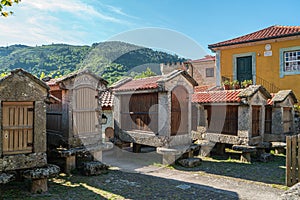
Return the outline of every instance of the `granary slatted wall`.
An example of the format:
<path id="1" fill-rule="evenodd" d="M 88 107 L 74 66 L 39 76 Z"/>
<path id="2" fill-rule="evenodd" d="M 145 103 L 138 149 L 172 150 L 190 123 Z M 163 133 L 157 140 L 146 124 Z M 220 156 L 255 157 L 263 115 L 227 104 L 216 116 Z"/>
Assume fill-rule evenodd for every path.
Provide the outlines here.
<path id="1" fill-rule="evenodd" d="M 33 148 L 33 134 L 34 102 L 2 102 L 2 125 L 3 130 L 2 134 L 3 142 L 3 154 L 5 155 L 23 153 L 28 153 L 32 152 Z"/>
<path id="2" fill-rule="evenodd" d="M 86 133 L 96 133 L 97 129 L 96 125 L 98 124 L 97 111 L 96 113 L 97 105 L 97 94 L 96 90 L 88 87 L 80 87 L 73 92 L 75 92 L 74 99 L 73 119 L 74 127 L 74 135 L 78 135 Z"/>

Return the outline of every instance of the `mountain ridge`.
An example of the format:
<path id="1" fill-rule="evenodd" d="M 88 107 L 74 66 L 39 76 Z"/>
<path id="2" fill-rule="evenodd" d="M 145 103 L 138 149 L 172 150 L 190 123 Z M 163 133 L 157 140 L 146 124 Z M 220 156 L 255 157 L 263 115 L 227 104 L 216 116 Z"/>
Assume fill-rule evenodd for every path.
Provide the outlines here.
<path id="1" fill-rule="evenodd" d="M 93 72 L 107 80 L 110 84 L 118 80 L 124 76 L 131 76 L 133 77 L 143 71 L 148 67 L 157 74 L 160 74 L 159 63 L 170 62 L 181 62 L 187 59 L 185 59 L 165 52 L 153 50 L 153 49 L 119 41 L 109 41 L 105 42 L 95 43 L 90 46 L 86 45 L 53 44 L 37 46 L 34 47 L 20 44 L 13 45 L 5 47 L 0 47 L 0 73 L 4 73 L 17 68 L 22 68 L 40 78 L 44 76 L 57 77 L 68 74 L 76 70 L 87 68 Z"/>

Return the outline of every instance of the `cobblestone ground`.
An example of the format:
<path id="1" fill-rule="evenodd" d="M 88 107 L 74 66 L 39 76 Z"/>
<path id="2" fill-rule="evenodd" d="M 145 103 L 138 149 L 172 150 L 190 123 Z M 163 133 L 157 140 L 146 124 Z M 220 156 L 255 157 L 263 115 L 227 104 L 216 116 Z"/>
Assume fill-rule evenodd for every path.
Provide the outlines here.
<path id="1" fill-rule="evenodd" d="M 2 198 L 5 199 L 148 199 L 221 199 L 240 199 L 236 193 L 213 188 L 213 187 L 168 179 L 145 175 L 137 173 L 129 173 L 116 170 L 113 170 L 103 175 L 91 177 L 87 177 L 79 175 L 67 176 L 61 176 L 55 179 L 52 179 L 49 183 L 49 192 L 46 194 L 40 194 L 31 196 L 27 191 L 24 183 L 10 183 L 2 188 Z"/>
<path id="2" fill-rule="evenodd" d="M 0 199 L 20 199 L 24 200 L 31 199 L 71 200 L 84 199 L 185 199 L 200 199 L 204 200 L 209 199 L 244 199 L 255 200 L 259 199 L 268 200 L 273 200 L 280 199 L 283 189 L 278 189 L 277 186 L 282 186 L 281 176 L 284 171 L 281 166 L 284 165 L 284 159 L 279 158 L 269 163 L 256 163 L 252 164 L 230 163 L 208 160 L 204 161 L 201 166 L 191 169 L 191 171 L 179 167 L 171 168 L 152 163 L 158 163 L 162 158 L 145 154 L 127 154 L 127 152 L 106 152 L 103 157 L 104 162 L 113 167 L 105 174 L 87 177 L 76 174 L 68 176 L 62 174 L 57 178 L 49 180 L 49 192 L 46 194 L 41 194 L 31 195 L 28 191 L 28 182 L 12 182 L 0 187 Z"/>

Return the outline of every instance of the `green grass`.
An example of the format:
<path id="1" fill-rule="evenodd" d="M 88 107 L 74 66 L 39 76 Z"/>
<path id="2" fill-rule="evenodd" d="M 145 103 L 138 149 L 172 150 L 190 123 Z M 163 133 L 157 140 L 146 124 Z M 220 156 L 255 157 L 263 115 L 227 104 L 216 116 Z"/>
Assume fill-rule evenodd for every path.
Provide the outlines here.
<path id="1" fill-rule="evenodd" d="M 264 163 L 265 162 L 261 162 L 254 158 L 252 163 L 244 163 L 240 161 L 240 153 L 238 152 L 226 149 L 226 155 L 214 155 L 210 157 L 201 157 L 203 161 L 201 165 L 197 167 L 193 168 L 184 168 L 178 165 L 174 167 L 179 170 L 199 172 L 202 174 L 216 175 L 231 178 L 236 178 L 247 181 L 252 181 L 260 183 L 274 185 L 274 187 L 281 188 L 281 189 L 285 187 L 285 155 L 280 154 L 278 155 L 272 155 L 274 156 L 272 161 Z"/>
<path id="2" fill-rule="evenodd" d="M 137 181 L 144 190 L 148 191 L 142 194 L 146 198 L 152 195 L 153 191 L 152 187 L 158 187 L 159 189 L 154 189 L 156 193 L 161 187 L 164 182 L 163 191 L 160 195 L 166 195 L 166 192 L 172 193 L 175 187 L 170 186 L 169 179 L 163 179 L 137 174 L 133 175 L 129 173 L 123 172 L 110 168 L 109 173 L 98 176 L 91 176 L 93 177 L 82 176 L 76 173 L 70 176 L 63 174 L 48 181 L 49 188 L 49 192 L 45 194 L 31 194 L 28 189 L 28 182 L 12 182 L 0 187 L 0 199 L 17 199 L 28 200 L 39 199 L 43 200 L 70 199 L 126 199 L 139 198 L 133 195 L 141 195 L 141 188 L 130 185 L 132 183 Z M 201 157 L 203 161 L 200 166 L 192 168 L 185 168 L 176 164 L 167 166 L 157 163 L 153 163 L 154 166 L 168 168 L 166 169 L 185 171 L 204 176 L 215 176 L 216 180 L 219 177 L 231 179 L 236 179 L 240 181 L 250 181 L 256 183 L 283 190 L 289 189 L 285 185 L 285 155 L 274 155 L 273 161 L 266 163 L 255 161 L 251 163 L 242 163 L 239 159 L 239 152 L 228 151 L 224 156 L 213 155 L 212 157 Z M 128 181 L 129 185 L 121 179 Z M 175 186 L 181 183 L 174 183 Z M 140 176 L 137 178 L 132 178 L 135 176 Z M 152 186 L 149 185 L 160 182 Z"/>

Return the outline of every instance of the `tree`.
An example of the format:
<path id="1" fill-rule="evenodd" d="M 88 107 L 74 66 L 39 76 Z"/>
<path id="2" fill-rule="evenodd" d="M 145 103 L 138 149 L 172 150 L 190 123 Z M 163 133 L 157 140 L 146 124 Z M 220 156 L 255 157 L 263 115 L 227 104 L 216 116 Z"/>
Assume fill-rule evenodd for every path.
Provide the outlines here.
<path id="1" fill-rule="evenodd" d="M 0 0 L 0 16 L 6 17 L 14 13 L 11 11 L 5 11 L 4 9 L 5 7 L 9 7 L 13 5 L 13 3 L 18 3 L 22 1 L 20 0 Z"/>
<path id="2" fill-rule="evenodd" d="M 138 75 L 137 75 L 134 77 L 135 79 L 149 77 L 158 75 L 155 73 L 148 67 L 145 71 Z"/>

